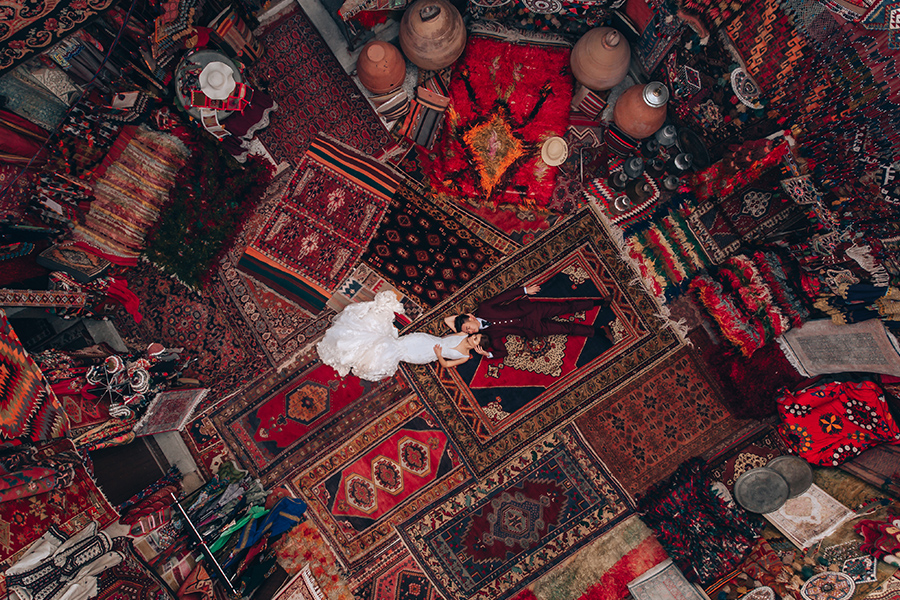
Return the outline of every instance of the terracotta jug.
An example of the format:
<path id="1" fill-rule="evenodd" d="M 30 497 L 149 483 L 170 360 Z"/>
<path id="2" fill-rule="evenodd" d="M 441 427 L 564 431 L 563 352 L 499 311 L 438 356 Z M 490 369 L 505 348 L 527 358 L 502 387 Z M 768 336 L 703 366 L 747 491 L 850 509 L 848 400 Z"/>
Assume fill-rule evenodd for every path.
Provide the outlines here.
<path id="1" fill-rule="evenodd" d="M 613 112 L 613 120 L 617 127 L 630 136 L 636 139 L 642 139 L 654 134 L 663 124 L 666 119 L 666 105 L 669 97 L 668 90 L 665 85 L 659 82 L 651 82 L 645 85 L 641 84 L 635 85 L 626 90 L 616 101 Z"/>
<path id="2" fill-rule="evenodd" d="M 377 40 L 372 40 L 364 46 L 357 61 L 357 74 L 363 86 L 370 91 L 376 94 L 382 94 L 392 91 L 400 86 L 405 79 L 406 69 L 405 61 L 399 50 L 391 44 Z"/>
<path id="3" fill-rule="evenodd" d="M 584 86 L 597 91 L 608 90 L 623 81 L 628 71 L 631 55 L 629 43 L 617 30 L 607 27 L 599 27 L 589 31 L 580 38 L 572 50 L 570 60 L 574 78 Z"/>
<path id="4" fill-rule="evenodd" d="M 406 9 L 401 20 L 399 36 L 401 48 L 408 59 L 422 69 L 437 70 L 447 67 L 457 60 L 464 50 L 466 39 L 465 25 L 458 10 L 448 0 L 418 0 Z"/>

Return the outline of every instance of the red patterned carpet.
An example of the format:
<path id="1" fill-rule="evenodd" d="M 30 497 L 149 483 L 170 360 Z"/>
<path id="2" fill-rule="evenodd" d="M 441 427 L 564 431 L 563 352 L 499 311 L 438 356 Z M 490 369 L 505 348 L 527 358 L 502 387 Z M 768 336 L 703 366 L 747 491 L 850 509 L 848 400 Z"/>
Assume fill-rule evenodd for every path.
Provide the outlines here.
<path id="1" fill-rule="evenodd" d="M 210 417 L 220 435 L 243 466 L 268 487 L 284 481 L 290 474 L 338 445 L 401 400 L 410 390 L 400 376 L 376 384 L 350 376 L 340 380 L 331 367 L 321 364 L 313 353 L 290 372 L 272 374 L 213 412 Z"/>
<path id="2" fill-rule="evenodd" d="M 368 426 L 338 448 L 326 454 L 319 454 L 320 460 L 294 477 L 291 483 L 309 505 L 307 516 L 313 519 L 336 552 L 351 569 L 358 567 L 370 556 L 397 539 L 394 528 L 418 514 L 423 506 L 436 502 L 471 478 L 449 438 L 441 426 L 426 410 L 415 394 L 409 394 L 390 411 L 371 421 Z"/>
<path id="3" fill-rule="evenodd" d="M 515 287 L 540 283 L 542 298 L 585 298 L 610 295 L 617 320 L 620 340 L 608 351 L 594 338 L 552 336 L 525 343 L 519 338 L 507 339 L 508 356 L 501 361 L 493 359 L 471 360 L 456 369 L 444 369 L 429 365 L 402 365 L 414 388 L 441 419 L 470 467 L 480 475 L 592 405 L 609 396 L 617 387 L 633 379 L 679 348 L 682 342 L 655 316 L 658 309 L 652 298 L 640 288 L 629 285 L 634 276 L 593 212 L 585 209 L 543 237 L 482 274 L 447 301 L 440 304 L 404 332 L 424 331 L 438 335 L 443 334 L 443 316 L 473 311 L 479 302 Z M 592 309 L 570 317 L 592 325 L 598 310 Z"/>
<path id="4" fill-rule="evenodd" d="M 607 465 L 613 465 L 616 478 L 633 497 L 640 494 L 654 483 L 672 474 L 681 462 L 701 453 L 740 429 L 744 423 L 732 417 L 722 402 L 722 392 L 713 382 L 694 353 L 686 347 L 668 358 L 651 372 L 616 392 L 609 400 L 594 407 L 575 422 L 593 448 Z"/>
<path id="5" fill-rule="evenodd" d="M 268 93 L 279 103 L 279 110 L 272 113 L 270 126 L 256 135 L 278 162 L 286 160 L 296 164 L 306 151 L 308 146 L 318 133 L 326 133 L 357 150 L 376 156 L 383 150 L 393 145 L 393 140 L 357 87 L 343 69 L 316 28 L 312 24 L 300 6 L 270 27 L 260 40 L 266 48 L 266 52 L 253 69 L 257 78 L 268 82 Z"/>
<path id="6" fill-rule="evenodd" d="M 268 367 L 258 342 L 250 333 L 236 307 L 229 298 L 218 275 L 214 275 L 202 295 L 193 292 L 148 263 L 142 263 L 125 274 L 130 289 L 141 299 L 141 310 L 145 318 L 138 324 L 123 310 L 115 315 L 116 328 L 131 346 L 142 348 L 155 341 L 169 347 L 184 348 L 186 355 L 197 360 L 184 375 L 198 378 L 202 385 L 212 390 L 202 404 L 195 409 L 198 413 L 222 398 L 223 393 L 234 392 L 257 377 L 264 375 Z"/>

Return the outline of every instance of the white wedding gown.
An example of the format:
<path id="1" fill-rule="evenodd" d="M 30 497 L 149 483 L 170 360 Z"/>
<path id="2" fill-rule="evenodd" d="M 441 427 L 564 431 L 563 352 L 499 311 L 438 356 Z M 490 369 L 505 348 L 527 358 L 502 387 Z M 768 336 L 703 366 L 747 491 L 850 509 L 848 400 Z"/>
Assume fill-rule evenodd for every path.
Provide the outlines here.
<path id="1" fill-rule="evenodd" d="M 373 301 L 353 304 L 348 306 L 334 318 L 333 323 L 317 346 L 319 356 L 323 363 L 332 367 L 343 377 L 351 372 L 362 380 L 377 381 L 392 376 L 396 371 L 400 361 L 416 364 L 426 364 L 437 360 L 433 347 L 437 344 L 442 345 L 442 356 L 450 361 L 467 356 L 455 349 L 465 334 L 454 334 L 442 338 L 424 333 L 413 333 L 401 336 L 393 325 L 394 312 L 403 313 L 404 308 L 391 291 L 379 292 Z"/>

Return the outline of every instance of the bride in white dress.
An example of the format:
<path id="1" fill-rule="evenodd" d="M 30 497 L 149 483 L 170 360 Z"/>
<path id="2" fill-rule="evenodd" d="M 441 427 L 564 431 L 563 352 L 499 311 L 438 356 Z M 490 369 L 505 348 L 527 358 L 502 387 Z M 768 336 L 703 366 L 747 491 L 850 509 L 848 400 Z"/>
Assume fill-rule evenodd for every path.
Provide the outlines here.
<path id="1" fill-rule="evenodd" d="M 373 301 L 351 304 L 334 318 L 333 323 L 317 346 L 319 356 L 323 363 L 332 367 L 343 377 L 351 372 L 362 380 L 377 381 L 392 376 L 397 370 L 399 362 L 422 364 L 438 361 L 444 367 L 454 367 L 469 360 L 470 352 L 482 344 L 483 335 L 459 333 L 446 336 L 442 338 L 421 332 L 400 336 L 393 324 L 395 312 L 403 314 L 404 308 L 391 291 L 379 292 Z"/>

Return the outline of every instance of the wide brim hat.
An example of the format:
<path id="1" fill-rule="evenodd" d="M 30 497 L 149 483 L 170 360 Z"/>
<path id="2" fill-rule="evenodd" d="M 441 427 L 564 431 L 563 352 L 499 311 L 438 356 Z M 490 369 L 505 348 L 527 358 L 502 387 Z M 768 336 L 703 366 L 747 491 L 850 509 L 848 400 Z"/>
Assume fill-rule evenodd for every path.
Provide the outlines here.
<path id="1" fill-rule="evenodd" d="M 568 154 L 568 146 L 565 140 L 557 135 L 546 140 L 542 146 L 541 151 L 542 160 L 549 166 L 558 166 L 566 161 Z"/>
<path id="2" fill-rule="evenodd" d="M 228 98 L 234 89 L 236 84 L 233 75 L 233 68 L 223 62 L 215 61 L 206 65 L 199 75 L 199 81 L 201 90 L 207 97 L 217 100 L 223 100 Z"/>

